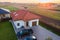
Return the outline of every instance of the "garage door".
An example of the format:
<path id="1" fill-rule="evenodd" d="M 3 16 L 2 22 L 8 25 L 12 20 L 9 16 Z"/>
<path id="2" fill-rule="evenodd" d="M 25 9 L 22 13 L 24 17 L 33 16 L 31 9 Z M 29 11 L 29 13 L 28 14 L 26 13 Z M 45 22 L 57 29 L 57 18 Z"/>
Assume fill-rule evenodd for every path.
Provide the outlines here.
<path id="1" fill-rule="evenodd" d="M 36 20 L 35 22 L 32 22 L 32 26 L 36 26 L 37 24 Z"/>

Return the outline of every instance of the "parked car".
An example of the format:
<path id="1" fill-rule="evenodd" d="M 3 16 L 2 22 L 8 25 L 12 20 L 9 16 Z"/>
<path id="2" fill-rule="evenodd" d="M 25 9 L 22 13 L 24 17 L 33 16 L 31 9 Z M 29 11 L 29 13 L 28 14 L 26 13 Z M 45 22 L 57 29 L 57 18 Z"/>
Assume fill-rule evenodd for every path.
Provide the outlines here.
<path id="1" fill-rule="evenodd" d="M 36 37 L 32 35 L 33 36 L 28 36 L 23 39 L 25 40 L 37 40 L 37 38 Z"/>
<path id="2" fill-rule="evenodd" d="M 28 35 L 29 35 L 33 34 L 33 30 L 31 29 L 24 29 L 20 31 L 17 33 L 18 38 L 21 37 Z"/>

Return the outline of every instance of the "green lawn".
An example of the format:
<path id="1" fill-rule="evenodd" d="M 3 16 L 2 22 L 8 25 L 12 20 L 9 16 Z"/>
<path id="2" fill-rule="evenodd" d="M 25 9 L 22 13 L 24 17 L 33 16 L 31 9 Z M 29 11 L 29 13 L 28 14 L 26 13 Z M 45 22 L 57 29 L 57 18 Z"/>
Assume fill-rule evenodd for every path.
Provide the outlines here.
<path id="1" fill-rule="evenodd" d="M 17 38 L 12 25 L 10 22 L 6 21 L 7 22 L 1 22 L 0 25 L 0 40 L 17 40 Z"/>
<path id="2" fill-rule="evenodd" d="M 5 8 L 11 10 L 9 11 L 14 11 L 18 10 L 18 8 L 11 6 L 2 6 L 0 5 L 1 8 Z"/>
<path id="3" fill-rule="evenodd" d="M 33 7 L 35 6 L 31 7 L 33 6 L 29 6 L 28 9 L 30 11 L 40 15 L 46 16 L 52 18 L 56 20 L 60 20 L 60 12 L 56 12 L 47 10 L 39 7 L 37 6 Z"/>

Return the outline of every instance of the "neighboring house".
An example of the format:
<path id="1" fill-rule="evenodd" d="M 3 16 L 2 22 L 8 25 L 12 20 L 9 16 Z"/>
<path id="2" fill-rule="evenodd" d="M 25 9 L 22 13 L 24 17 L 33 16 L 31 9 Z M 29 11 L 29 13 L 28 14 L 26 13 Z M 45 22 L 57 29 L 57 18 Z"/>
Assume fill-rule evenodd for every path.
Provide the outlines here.
<path id="1" fill-rule="evenodd" d="M 0 20 L 7 18 L 10 18 L 10 11 L 6 9 L 2 8 L 0 8 Z"/>
<path id="2" fill-rule="evenodd" d="M 26 27 L 30 27 L 39 25 L 39 20 L 40 16 L 37 15 L 30 12 L 26 10 L 19 10 L 15 12 L 12 12 L 11 14 L 12 20 L 14 24 L 16 27 L 17 28 L 21 28 L 22 26 Z"/>

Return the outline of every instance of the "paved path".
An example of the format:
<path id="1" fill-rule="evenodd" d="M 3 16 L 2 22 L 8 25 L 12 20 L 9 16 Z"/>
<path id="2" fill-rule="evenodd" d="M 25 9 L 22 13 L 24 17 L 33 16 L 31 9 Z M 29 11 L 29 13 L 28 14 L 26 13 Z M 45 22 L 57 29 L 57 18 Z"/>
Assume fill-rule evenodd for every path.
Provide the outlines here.
<path id="1" fill-rule="evenodd" d="M 50 37 L 54 40 L 60 40 L 60 36 L 58 36 L 55 34 L 51 32 L 40 26 L 34 26 L 36 27 L 32 27 L 32 28 L 34 32 L 34 34 L 37 38 L 37 40 L 44 40 L 49 37 Z"/>

